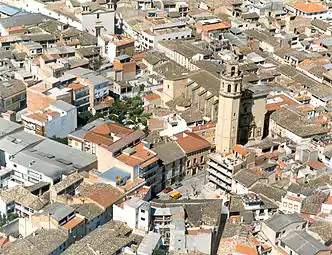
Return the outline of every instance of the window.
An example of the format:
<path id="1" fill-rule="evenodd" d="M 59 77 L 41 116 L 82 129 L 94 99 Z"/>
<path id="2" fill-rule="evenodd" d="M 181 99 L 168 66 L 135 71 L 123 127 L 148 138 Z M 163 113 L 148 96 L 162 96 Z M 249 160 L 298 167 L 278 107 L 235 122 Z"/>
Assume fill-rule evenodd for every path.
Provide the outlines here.
<path id="1" fill-rule="evenodd" d="M 98 12 L 97 14 L 97 19 L 101 18 L 100 17 L 100 14 Z"/>
<path id="2" fill-rule="evenodd" d="M 235 74 L 235 70 L 236 70 L 234 65 L 231 69 L 231 76 L 234 76 Z"/>
<path id="3" fill-rule="evenodd" d="M 294 210 L 298 210 L 298 205 L 294 205 Z"/>
<path id="4" fill-rule="evenodd" d="M 288 208 L 292 209 L 292 204 L 290 202 L 288 205 Z"/>
<path id="5" fill-rule="evenodd" d="M 228 87 L 228 91 L 230 94 L 231 90 L 231 85 L 229 83 Z"/>
<path id="6" fill-rule="evenodd" d="M 194 164 L 198 163 L 197 162 L 197 158 L 194 158 Z"/>
<path id="7" fill-rule="evenodd" d="M 287 207 L 287 202 L 284 202 L 283 205 L 285 207 Z"/>
<path id="8" fill-rule="evenodd" d="M 141 217 L 141 220 L 144 221 L 145 221 L 145 218 Z"/>
<path id="9" fill-rule="evenodd" d="M 17 165 L 16 164 L 13 165 L 16 169 Z"/>
<path id="10" fill-rule="evenodd" d="M 191 162 L 192 161 L 188 160 L 186 165 L 188 166 L 186 167 L 190 167 L 191 163 Z"/>
<path id="11" fill-rule="evenodd" d="M 143 209 L 139 210 L 142 212 L 140 213 L 145 213 L 145 210 Z"/>
<path id="12" fill-rule="evenodd" d="M 202 164 L 204 161 L 204 156 L 201 156 L 200 161 Z"/>

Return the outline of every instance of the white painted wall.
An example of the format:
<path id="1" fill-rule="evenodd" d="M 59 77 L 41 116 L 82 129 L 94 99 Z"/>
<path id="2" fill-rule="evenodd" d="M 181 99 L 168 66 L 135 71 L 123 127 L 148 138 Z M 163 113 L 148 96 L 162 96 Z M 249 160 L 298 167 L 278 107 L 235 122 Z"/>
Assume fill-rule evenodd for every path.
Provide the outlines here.
<path id="1" fill-rule="evenodd" d="M 47 122 L 46 123 L 46 136 L 49 137 L 54 137 L 52 136 L 63 138 L 67 137 L 69 133 L 70 133 L 76 130 L 77 126 L 77 109 L 76 107 L 67 112 L 62 111 L 54 106 L 50 105 L 49 109 L 56 111 L 61 111 L 60 115 L 58 115 L 54 117 Z"/>

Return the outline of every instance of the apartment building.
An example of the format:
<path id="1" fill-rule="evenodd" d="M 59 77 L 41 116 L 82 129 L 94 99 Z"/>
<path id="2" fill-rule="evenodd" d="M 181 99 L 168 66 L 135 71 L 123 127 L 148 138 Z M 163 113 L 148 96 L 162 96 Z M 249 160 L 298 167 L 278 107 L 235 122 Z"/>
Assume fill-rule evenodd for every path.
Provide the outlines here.
<path id="1" fill-rule="evenodd" d="M 87 171 L 98 166 L 96 157 L 87 153 L 81 152 L 62 144 L 46 138 L 23 131 L 19 131 L 5 136 L 0 139 L 1 158 L 2 158 L 7 168 L 13 170 L 13 174 L 7 185 L 11 187 L 18 184 L 31 185 L 40 181 L 44 181 L 52 185 L 57 183 L 65 176 L 74 172 Z"/>
<path id="2" fill-rule="evenodd" d="M 211 150 L 211 144 L 207 141 L 199 136 L 193 133 L 187 131 L 177 135 L 176 142 L 179 146 L 184 152 L 186 156 L 185 169 L 184 176 L 193 176 L 198 174 L 205 170 L 207 165 L 206 166 L 207 157 Z"/>
<path id="3" fill-rule="evenodd" d="M 136 40 L 136 44 L 141 47 L 141 49 L 158 49 L 158 42 L 165 40 L 173 40 L 187 38 L 192 38 L 192 29 L 188 27 L 186 23 L 183 21 L 175 19 L 167 19 L 162 13 L 153 13 L 153 14 L 137 11 L 133 13 L 121 13 L 120 17 L 123 27 L 124 32 L 127 36 Z M 158 19 L 158 24 L 155 23 L 155 19 Z M 158 15 L 160 14 L 160 18 Z"/>
<path id="4" fill-rule="evenodd" d="M 44 109 L 49 107 L 50 105 L 58 100 L 61 100 L 67 103 L 72 104 L 72 95 L 71 88 L 67 88 L 59 89 L 56 85 L 58 84 L 58 80 L 51 78 L 40 82 L 33 86 L 27 88 L 27 107 L 29 111 L 36 111 Z"/>
<path id="5" fill-rule="evenodd" d="M 314 19 L 325 19 L 329 17 L 329 13 L 328 8 L 319 3 L 300 3 L 292 6 L 290 5 L 285 8 L 287 12 L 294 14 L 298 16 L 302 16 Z"/>
<path id="6" fill-rule="evenodd" d="M 88 111 L 88 110 L 90 106 L 90 91 L 89 86 L 82 84 L 78 82 L 75 82 L 68 85 L 68 88 L 72 89 L 72 95 L 73 105 L 75 105 L 77 109 L 78 114 L 79 113 Z"/>
<path id="7" fill-rule="evenodd" d="M 134 46 L 135 40 L 125 36 L 121 35 L 120 35 L 105 34 L 99 37 L 98 38 L 98 46 L 100 46 L 101 55 L 108 58 L 111 63 L 113 62 L 115 58 L 119 56 L 124 55 L 132 56 L 134 52 Z"/>
<path id="8" fill-rule="evenodd" d="M 18 214 L 21 217 L 25 217 L 30 218 L 33 213 L 38 212 L 45 206 L 47 205 L 48 201 L 44 199 L 30 193 L 27 189 L 22 186 L 17 186 L 5 190 L 1 190 L 0 195 L 0 209 L 1 215 L 6 215 L 14 213 Z"/>
<path id="9" fill-rule="evenodd" d="M 173 141 L 157 146 L 152 150 L 157 153 L 157 155 L 161 162 L 160 163 L 162 168 L 163 180 L 162 184 L 163 188 L 182 181 L 185 175 L 185 153 L 177 143 Z"/>
<path id="10" fill-rule="evenodd" d="M 149 202 L 140 199 L 135 197 L 133 197 L 118 205 L 113 205 L 113 220 L 118 220 L 127 223 L 129 227 L 130 227 L 134 230 L 140 230 L 144 232 L 148 232 L 150 228 L 151 218 L 151 208 Z"/>
<path id="11" fill-rule="evenodd" d="M 68 135 L 68 142 L 69 146 L 82 151 L 92 154 L 96 154 L 99 147 L 106 147 L 110 145 L 115 142 L 119 141 L 127 136 L 133 132 L 133 130 L 118 124 L 111 122 L 113 121 L 101 119 L 98 119 L 84 126 L 80 129 Z"/>
<path id="12" fill-rule="evenodd" d="M 77 126 L 77 111 L 76 107 L 61 100 L 51 103 L 49 107 L 43 110 L 37 111 L 22 115 L 21 119 L 23 123 L 25 131 L 44 136 L 52 138 L 53 137 L 65 138 L 70 133 L 76 130 Z"/>
<path id="13" fill-rule="evenodd" d="M 74 27 L 81 31 L 85 31 L 95 36 L 100 36 L 103 32 L 114 34 L 115 26 L 115 5 L 113 2 L 109 1 L 100 4 L 93 2 L 82 1 L 73 3 L 72 1 L 61 0 L 53 2 L 42 2 L 35 0 L 24 0 L 20 1 L 14 0 L 3 0 L 4 3 L 21 8 L 36 15 L 41 14 Z"/>
<path id="14" fill-rule="evenodd" d="M 18 111 L 26 107 L 27 101 L 27 89 L 26 85 L 23 81 L 19 80 L 9 80 L 7 81 L 1 81 L 0 84 L 0 113 L 3 112 L 10 111 L 8 110 L 14 111 Z"/>
<path id="15" fill-rule="evenodd" d="M 215 188 L 227 192 L 231 192 L 232 188 L 232 180 L 234 171 L 241 169 L 243 161 L 237 158 L 232 155 L 224 155 L 217 153 L 213 153 L 209 155 L 208 154 L 207 180 L 214 185 Z"/>

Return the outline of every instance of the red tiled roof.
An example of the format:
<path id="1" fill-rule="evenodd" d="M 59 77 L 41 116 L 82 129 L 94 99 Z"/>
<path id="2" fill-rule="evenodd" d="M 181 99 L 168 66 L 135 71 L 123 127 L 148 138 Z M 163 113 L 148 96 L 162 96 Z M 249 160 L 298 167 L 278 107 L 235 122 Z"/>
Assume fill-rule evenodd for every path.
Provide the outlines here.
<path id="1" fill-rule="evenodd" d="M 152 93 L 148 94 L 142 97 L 148 101 L 160 99 L 161 98 L 160 95 L 159 95 L 155 93 Z"/>
<path id="2" fill-rule="evenodd" d="M 238 153 L 244 156 L 246 156 L 249 152 L 248 150 L 241 145 L 236 144 L 233 146 L 233 150 Z"/>
<path id="3" fill-rule="evenodd" d="M 116 188 L 109 184 L 97 183 L 90 185 L 92 184 L 86 184 L 86 183 L 81 186 L 79 186 L 78 191 L 79 189 L 79 193 L 78 197 L 81 197 L 81 201 L 84 197 L 88 198 L 96 203 L 106 209 L 122 198 L 124 197 L 124 193 L 123 193 Z"/>
<path id="4" fill-rule="evenodd" d="M 156 154 L 144 147 L 144 143 L 142 142 L 131 148 L 135 151 L 132 155 L 128 155 L 123 153 L 116 157 L 117 159 L 126 164 L 132 167 L 134 167 L 144 162 L 150 160 L 148 159 L 154 158 Z"/>
<path id="5" fill-rule="evenodd" d="M 82 222 L 84 219 L 80 217 L 76 216 L 63 225 L 61 226 L 67 229 L 71 229 L 73 228 Z"/>
<path id="6" fill-rule="evenodd" d="M 311 162 L 307 162 L 307 166 L 308 164 L 311 168 L 315 169 L 326 168 L 326 165 L 318 161 L 309 161 Z"/>
<path id="7" fill-rule="evenodd" d="M 258 255 L 258 252 L 256 247 L 248 246 L 249 245 L 238 244 L 236 247 L 235 252 L 238 253 L 245 255 Z"/>
<path id="8" fill-rule="evenodd" d="M 325 7 L 319 4 L 313 3 L 305 3 L 303 4 L 299 4 L 295 6 L 295 8 L 303 12 L 308 13 L 318 12 L 322 12 L 328 9 L 325 8 Z"/>
<path id="9" fill-rule="evenodd" d="M 266 109 L 267 111 L 271 111 L 278 110 L 281 106 L 286 105 L 297 105 L 298 103 L 285 95 L 281 94 L 280 94 L 272 97 L 268 102 L 271 102 L 266 104 Z"/>
<path id="10" fill-rule="evenodd" d="M 216 127 L 215 123 L 211 122 L 209 122 L 202 125 L 193 127 L 192 126 L 192 131 L 196 131 L 208 129 Z"/>
<path id="11" fill-rule="evenodd" d="M 207 141 L 194 133 L 190 132 L 185 132 L 182 136 L 177 139 L 176 141 L 181 148 L 187 153 L 193 152 L 198 150 L 206 148 L 211 147 L 211 144 Z"/>
<path id="12" fill-rule="evenodd" d="M 231 25 L 227 22 L 223 21 L 225 22 L 222 22 L 215 24 L 204 25 L 202 29 L 202 31 L 207 32 L 215 30 L 226 29 L 231 27 Z"/>
<path id="13" fill-rule="evenodd" d="M 114 143 L 114 137 L 112 136 L 116 136 L 121 138 L 126 136 L 133 132 L 134 131 L 130 129 L 119 124 L 113 123 L 106 123 L 96 127 L 84 135 L 84 139 L 96 144 L 101 145 L 109 146 Z"/>
<path id="14" fill-rule="evenodd" d="M 155 157 L 151 159 L 150 159 L 142 164 L 140 166 L 141 170 L 142 169 L 159 160 L 157 159 L 159 158 Z"/>
<path id="15" fill-rule="evenodd" d="M 161 129 L 165 128 L 164 127 L 165 121 L 160 118 L 152 118 L 147 120 L 148 129 L 151 131 Z"/>

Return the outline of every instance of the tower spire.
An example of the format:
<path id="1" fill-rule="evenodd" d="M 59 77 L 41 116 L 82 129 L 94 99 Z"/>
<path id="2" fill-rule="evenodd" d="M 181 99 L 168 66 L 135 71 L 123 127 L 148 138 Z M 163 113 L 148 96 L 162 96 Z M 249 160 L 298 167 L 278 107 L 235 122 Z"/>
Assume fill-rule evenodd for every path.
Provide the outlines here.
<path id="1" fill-rule="evenodd" d="M 224 63 L 225 66 L 224 70 L 221 74 L 221 80 L 219 98 L 219 105 L 217 125 L 216 132 L 216 148 L 218 152 L 225 152 L 227 153 L 231 151 L 233 146 L 237 141 L 238 132 L 239 114 L 240 102 L 242 91 L 242 72 L 240 71 L 239 64 L 237 60 L 230 60 Z"/>

